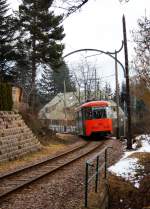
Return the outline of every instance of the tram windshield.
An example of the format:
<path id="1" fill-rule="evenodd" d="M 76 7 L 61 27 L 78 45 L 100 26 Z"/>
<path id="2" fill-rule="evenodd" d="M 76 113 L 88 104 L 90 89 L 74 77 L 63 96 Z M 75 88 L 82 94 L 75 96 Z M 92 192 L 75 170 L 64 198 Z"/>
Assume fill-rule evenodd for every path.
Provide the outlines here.
<path id="1" fill-rule="evenodd" d="M 93 119 L 107 118 L 105 117 L 107 117 L 106 114 L 106 108 L 102 107 L 92 107 Z"/>
<path id="2" fill-rule="evenodd" d="M 107 118 L 107 114 L 106 107 L 87 107 L 89 108 L 85 108 L 83 111 L 84 119 L 89 120 L 96 119 Z"/>

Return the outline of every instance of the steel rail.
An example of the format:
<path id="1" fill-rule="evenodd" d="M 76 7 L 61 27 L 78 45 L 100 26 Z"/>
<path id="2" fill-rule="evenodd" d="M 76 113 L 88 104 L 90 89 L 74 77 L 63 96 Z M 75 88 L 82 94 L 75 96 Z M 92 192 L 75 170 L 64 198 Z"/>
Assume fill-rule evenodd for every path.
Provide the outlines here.
<path id="1" fill-rule="evenodd" d="M 54 160 L 58 158 L 68 154 L 81 148 L 87 146 L 87 145 L 89 142 L 86 143 L 75 147 L 74 147 L 68 151 L 66 151 L 57 155 L 53 157 L 50 157 L 45 160 L 43 160 L 41 161 L 28 166 L 26 166 L 24 167 L 11 172 L 5 173 L 7 174 L 0 175 L 0 180 L 2 180 L 2 179 L 10 176 L 15 174 L 19 174 L 21 172 L 36 166 L 42 165 L 44 163 L 49 161 Z"/>
<path id="2" fill-rule="evenodd" d="M 4 188 L 5 186 L 4 192 L 1 192 L 0 194 L 0 198 L 4 197 L 15 191 L 24 187 L 31 184 L 32 183 L 48 175 L 53 173 L 66 166 L 69 165 L 74 162 L 80 159 L 90 153 L 94 151 L 100 147 L 101 146 L 105 144 L 103 143 L 102 143 L 95 146 L 84 153 L 80 154 L 72 159 L 64 162 L 65 163 L 60 162 L 59 165 L 56 162 L 56 166 L 52 166 L 52 168 L 50 168 L 50 165 L 48 171 L 47 169 L 43 171 L 38 171 L 32 178 L 30 175 L 27 177 L 28 179 L 19 180 L 20 183 L 19 184 L 14 186 L 15 185 L 5 185 Z M 78 147 L 73 149 L 68 152 L 63 153 L 63 157 L 68 154 L 71 154 L 76 151 L 79 150 L 79 151 L 83 149 L 88 145 L 92 143 L 90 142 Z M 17 174 L 20 173 L 21 173 L 21 171 L 25 172 L 28 168 L 28 170 L 36 167 L 40 164 L 41 165 L 42 163 L 42 162 L 38 164 L 35 164 L 35 166 L 31 166 L 26 169 L 21 170 L 17 172 L 15 172 L 9 175 L 4 175 L 6 176 L 0 179 L 5 179 L 6 177 L 10 177 L 14 178 L 12 176 Z M 50 163 L 50 161 L 54 161 L 60 157 L 60 160 L 62 160 L 62 155 L 58 155 L 58 156 L 52 158 L 48 160 Z M 11 184 L 13 183 L 10 178 Z M 46 162 L 48 162 L 47 161 L 43 161 Z M 34 171 L 29 171 L 32 172 Z M 15 175 L 14 177 L 16 177 Z M 16 183 L 15 181 L 14 183 Z M 7 188 L 8 186 L 8 190 Z M 18 181 L 17 182 L 18 184 Z"/>

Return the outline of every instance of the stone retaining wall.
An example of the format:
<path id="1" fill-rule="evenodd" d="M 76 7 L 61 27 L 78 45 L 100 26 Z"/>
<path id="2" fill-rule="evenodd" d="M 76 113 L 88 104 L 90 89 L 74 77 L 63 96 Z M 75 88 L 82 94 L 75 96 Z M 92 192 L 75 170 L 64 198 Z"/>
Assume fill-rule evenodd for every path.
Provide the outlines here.
<path id="1" fill-rule="evenodd" d="M 28 153 L 36 151 L 40 149 L 41 147 L 40 143 L 37 138 L 33 135 L 32 131 L 29 128 L 25 123 L 22 118 L 17 112 L 9 111 L 0 111 L 0 163 L 6 161 L 15 159 L 20 157 Z"/>

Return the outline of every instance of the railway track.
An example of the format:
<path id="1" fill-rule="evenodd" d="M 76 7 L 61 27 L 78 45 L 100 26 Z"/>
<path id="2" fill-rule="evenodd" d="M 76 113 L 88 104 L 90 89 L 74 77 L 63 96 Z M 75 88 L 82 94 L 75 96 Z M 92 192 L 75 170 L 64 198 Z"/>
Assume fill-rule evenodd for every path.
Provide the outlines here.
<path id="1" fill-rule="evenodd" d="M 103 142 L 99 142 L 95 143 L 91 142 L 86 142 L 88 143 L 83 144 L 68 151 L 51 158 L 48 159 L 39 163 L 37 163 L 28 167 L 23 168 L 18 170 L 14 172 L 11 172 L 5 175 L 1 176 L 0 177 L 0 183 L 1 181 L 0 188 L 0 198 L 4 197 L 13 192 L 32 183 L 49 174 L 51 174 L 64 167 L 76 161 L 90 153 L 94 151 L 104 144 Z"/>

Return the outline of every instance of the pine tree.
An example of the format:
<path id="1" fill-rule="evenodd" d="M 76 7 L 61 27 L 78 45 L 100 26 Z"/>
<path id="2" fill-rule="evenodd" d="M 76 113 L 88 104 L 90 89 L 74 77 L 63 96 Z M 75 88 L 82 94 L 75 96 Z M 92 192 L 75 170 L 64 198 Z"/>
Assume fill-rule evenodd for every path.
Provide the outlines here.
<path id="1" fill-rule="evenodd" d="M 18 18 L 20 26 L 20 30 L 23 31 L 22 38 L 23 44 L 28 48 L 29 56 L 29 62 L 31 70 L 31 86 L 35 87 L 37 72 L 38 66 L 42 64 L 46 64 L 50 66 L 52 69 L 56 67 L 59 63 L 60 58 L 61 58 L 64 47 L 60 42 L 64 37 L 63 28 L 61 25 L 61 22 L 63 17 L 61 16 L 55 16 L 54 13 L 49 11 L 50 1 L 42 0 L 23 0 L 22 3 L 19 8 L 19 13 Z"/>
<path id="2" fill-rule="evenodd" d="M 53 70 L 48 67 L 49 66 L 44 66 L 44 70 L 43 71 L 42 76 L 39 82 L 38 89 L 40 97 L 41 98 L 46 102 L 43 103 L 45 103 L 51 100 L 56 94 L 56 88 L 53 75 Z"/>
<path id="3" fill-rule="evenodd" d="M 62 92 L 64 92 L 64 80 L 66 85 L 66 90 L 67 92 L 71 92 L 76 90 L 75 84 L 72 79 L 72 76 L 70 74 L 69 69 L 65 62 L 62 62 L 60 67 L 56 70 L 53 73 L 54 81 L 56 88 L 57 93 Z"/>
<path id="4" fill-rule="evenodd" d="M 33 89 L 31 84 L 32 82 L 31 76 L 32 77 L 31 65 L 30 56 L 31 58 L 30 48 L 24 41 L 22 34 L 23 36 L 23 32 L 19 26 L 18 25 L 18 30 L 19 34 L 16 45 L 16 51 L 17 58 L 15 68 L 16 68 L 17 76 L 16 80 L 16 84 L 22 88 L 23 92 L 23 99 L 25 103 L 27 103 L 29 102 L 29 98 L 31 94 Z"/>
<path id="5" fill-rule="evenodd" d="M 11 15 L 8 15 L 8 10 L 9 10 L 7 2 L 7 0 L 0 0 L 0 80 L 6 81 L 10 81 L 12 80 L 13 74 L 12 61 L 15 61 L 15 55 L 13 43 L 14 39 L 13 40 L 14 34 L 14 29 L 13 20 Z"/>
<path id="6" fill-rule="evenodd" d="M 61 66 L 57 70 L 53 70 L 48 67 L 49 66 L 44 66 L 44 68 L 41 79 L 40 78 L 38 90 L 41 98 L 45 100 L 45 102 L 46 102 L 50 101 L 53 97 L 59 93 L 63 93 L 64 91 L 64 81 L 65 79 L 66 87 L 66 92 L 71 92 L 76 90 L 74 82 L 72 81 L 70 73 L 67 64 L 63 62 Z"/>

